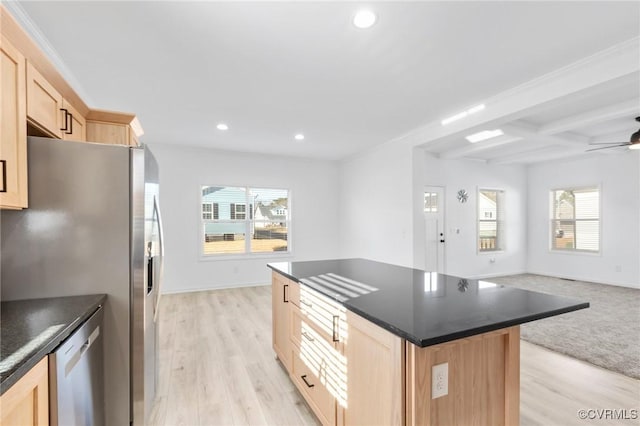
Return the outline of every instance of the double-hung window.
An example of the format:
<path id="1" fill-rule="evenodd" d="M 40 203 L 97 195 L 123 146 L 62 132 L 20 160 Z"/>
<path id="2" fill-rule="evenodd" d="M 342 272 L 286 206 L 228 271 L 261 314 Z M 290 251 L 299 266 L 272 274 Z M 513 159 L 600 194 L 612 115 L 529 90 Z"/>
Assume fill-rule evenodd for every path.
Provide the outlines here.
<path id="1" fill-rule="evenodd" d="M 503 190 L 483 189 L 478 189 L 478 252 L 486 252 L 501 251 L 505 250 L 504 219 L 504 203 L 505 194 Z"/>
<path id="2" fill-rule="evenodd" d="M 288 189 L 276 189 L 222 186 L 202 186 L 201 190 L 202 252 L 205 256 L 264 253 L 290 253 L 290 221 L 291 215 Z"/>
<path id="3" fill-rule="evenodd" d="M 551 248 L 555 250 L 589 252 L 597 253 L 600 249 L 600 190 L 596 186 L 586 188 L 572 188 L 552 190 L 550 194 L 551 204 Z"/>

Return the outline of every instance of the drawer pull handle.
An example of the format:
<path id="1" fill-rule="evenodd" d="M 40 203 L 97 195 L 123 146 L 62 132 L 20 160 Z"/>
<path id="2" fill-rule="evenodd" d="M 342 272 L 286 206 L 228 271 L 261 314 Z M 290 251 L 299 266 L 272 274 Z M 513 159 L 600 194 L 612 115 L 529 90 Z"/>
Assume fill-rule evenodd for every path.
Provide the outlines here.
<path id="1" fill-rule="evenodd" d="M 339 317 L 335 315 L 333 317 L 332 332 L 333 330 L 333 339 L 331 339 L 335 342 L 339 342 Z"/>
<path id="2" fill-rule="evenodd" d="M 60 112 L 61 110 L 64 114 L 64 127 L 59 130 L 67 132 L 68 131 L 69 123 L 68 125 L 69 121 L 68 119 L 69 115 L 68 110 L 64 108 L 60 108 Z"/>
<path id="3" fill-rule="evenodd" d="M 0 160 L 0 164 L 2 165 L 2 170 L 1 174 L 2 178 L 2 189 L 0 189 L 0 192 L 7 192 L 7 179 L 6 164 L 6 160 Z"/>
<path id="4" fill-rule="evenodd" d="M 309 307 L 312 307 L 312 303 L 305 300 L 306 299 L 301 299 L 300 302 L 305 305 Z"/>
<path id="5" fill-rule="evenodd" d="M 310 341 L 314 341 L 315 339 L 308 334 L 308 333 L 303 331 L 302 334 L 306 339 Z"/>
<path id="6" fill-rule="evenodd" d="M 306 379 L 307 375 L 302 375 L 301 377 L 305 384 L 310 388 L 314 387 L 316 385 L 312 384 L 309 384 Z"/>

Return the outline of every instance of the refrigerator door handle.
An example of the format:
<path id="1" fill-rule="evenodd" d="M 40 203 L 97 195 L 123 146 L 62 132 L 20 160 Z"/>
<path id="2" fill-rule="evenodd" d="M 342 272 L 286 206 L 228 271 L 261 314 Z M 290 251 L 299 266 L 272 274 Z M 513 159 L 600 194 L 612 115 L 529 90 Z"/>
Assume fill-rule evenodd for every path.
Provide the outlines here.
<path id="1" fill-rule="evenodd" d="M 154 196 L 154 209 L 157 216 L 158 226 L 159 247 L 160 259 L 160 264 L 158 268 L 158 286 L 156 290 L 156 301 L 154 309 L 154 322 L 156 322 L 159 310 L 159 306 L 161 295 L 161 289 L 163 280 L 164 250 L 164 242 L 163 227 L 160 206 L 157 197 Z"/>

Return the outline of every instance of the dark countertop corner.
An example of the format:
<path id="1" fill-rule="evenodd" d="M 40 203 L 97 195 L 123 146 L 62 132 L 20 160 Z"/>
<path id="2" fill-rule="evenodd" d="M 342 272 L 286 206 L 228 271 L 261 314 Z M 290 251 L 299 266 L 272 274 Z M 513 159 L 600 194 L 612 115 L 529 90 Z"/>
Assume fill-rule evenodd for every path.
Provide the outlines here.
<path id="1" fill-rule="evenodd" d="M 1 319 L 0 334 L 0 395 L 6 391 L 45 356 L 53 351 L 106 301 L 107 296 L 103 294 L 7 301 L 0 302 L 0 315 Z"/>

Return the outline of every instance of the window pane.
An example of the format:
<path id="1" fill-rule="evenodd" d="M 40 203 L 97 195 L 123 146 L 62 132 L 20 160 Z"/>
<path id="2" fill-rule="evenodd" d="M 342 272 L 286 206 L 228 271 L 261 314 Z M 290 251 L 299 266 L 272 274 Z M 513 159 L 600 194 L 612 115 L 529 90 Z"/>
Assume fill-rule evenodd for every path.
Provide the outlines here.
<path id="1" fill-rule="evenodd" d="M 578 250 L 599 251 L 599 224 L 598 220 L 580 220 L 576 222 L 576 240 L 575 245 Z"/>
<path id="2" fill-rule="evenodd" d="M 505 249 L 504 238 L 504 191 L 500 190 L 479 190 L 478 203 L 478 247 L 479 251 L 496 251 Z"/>
<path id="3" fill-rule="evenodd" d="M 204 224 L 204 254 L 220 254 L 245 253 L 245 222 L 236 223 L 230 222 L 220 223 L 208 223 Z"/>
<path id="4" fill-rule="evenodd" d="M 255 222 L 253 228 L 251 244 L 251 252 L 273 252 L 288 251 L 288 228 L 286 222 Z"/>
<path id="5" fill-rule="evenodd" d="M 552 191 L 553 213 L 551 224 L 551 242 L 552 249 L 567 250 L 599 251 L 600 235 L 599 215 L 600 211 L 600 192 L 598 188 L 581 188 L 577 189 L 564 189 Z"/>
<path id="6" fill-rule="evenodd" d="M 256 188 L 250 188 L 249 193 L 250 200 L 253 200 L 253 216 L 256 221 L 276 221 L 281 222 L 286 225 L 286 223 L 290 218 L 289 199 L 288 190 L 278 189 Z"/>
<path id="7" fill-rule="evenodd" d="M 573 220 L 552 220 L 552 231 L 553 235 L 552 242 L 552 248 L 557 249 L 575 249 L 575 239 L 574 224 L 575 224 Z"/>
<path id="8" fill-rule="evenodd" d="M 236 205 L 241 205 L 244 209 L 247 200 L 245 188 L 235 187 L 227 187 L 205 186 L 202 189 L 202 203 L 214 203 L 218 204 L 218 215 L 217 219 L 222 220 L 244 220 L 243 214 L 242 212 L 241 217 L 236 217 Z"/>
<path id="9" fill-rule="evenodd" d="M 425 192 L 424 195 L 424 212 L 427 213 L 434 213 L 438 212 L 438 200 L 437 193 L 429 192 Z"/>

